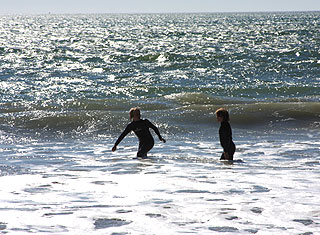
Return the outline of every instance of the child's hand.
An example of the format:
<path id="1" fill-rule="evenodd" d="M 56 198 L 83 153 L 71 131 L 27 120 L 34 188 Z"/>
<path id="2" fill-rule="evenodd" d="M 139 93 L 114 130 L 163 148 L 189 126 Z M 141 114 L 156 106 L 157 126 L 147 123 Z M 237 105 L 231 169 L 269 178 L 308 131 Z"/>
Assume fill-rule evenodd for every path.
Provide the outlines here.
<path id="1" fill-rule="evenodd" d="M 113 145 L 112 152 L 114 152 L 118 149 L 116 148 L 118 147 L 114 146 Z"/>

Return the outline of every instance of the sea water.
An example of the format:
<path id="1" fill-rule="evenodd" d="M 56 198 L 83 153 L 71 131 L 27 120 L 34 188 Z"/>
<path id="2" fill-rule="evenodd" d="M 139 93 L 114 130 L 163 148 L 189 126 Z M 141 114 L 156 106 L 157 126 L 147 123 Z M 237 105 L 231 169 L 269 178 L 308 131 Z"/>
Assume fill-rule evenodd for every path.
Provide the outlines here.
<path id="1" fill-rule="evenodd" d="M 175 14 L 87 15 L 9 15 L 0 17 L 0 232 L 6 234 L 290 234 L 319 234 L 320 230 L 320 28 L 320 12 L 290 13 Z M 137 139 L 132 133 L 121 142 L 116 152 L 111 152 L 112 146 L 129 121 L 128 110 L 136 105 L 141 108 L 143 118 L 147 118 L 157 126 L 168 143 L 160 143 L 154 134 L 156 142 L 147 159 L 136 159 Z M 237 147 L 234 162 L 218 161 L 222 151 L 218 136 L 219 125 L 215 120 L 214 111 L 222 106 L 229 110 L 234 141 Z"/>

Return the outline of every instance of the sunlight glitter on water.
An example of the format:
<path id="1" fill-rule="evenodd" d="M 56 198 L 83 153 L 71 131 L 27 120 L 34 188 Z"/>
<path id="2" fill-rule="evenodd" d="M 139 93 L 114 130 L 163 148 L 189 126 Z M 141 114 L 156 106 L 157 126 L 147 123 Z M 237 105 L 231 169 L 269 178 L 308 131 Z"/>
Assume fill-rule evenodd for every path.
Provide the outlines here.
<path id="1" fill-rule="evenodd" d="M 64 15 L 0 16 L 0 180 L 0 233 L 17 234 L 33 233 L 46 234 L 174 234 L 180 233 L 209 234 L 316 234 L 319 230 L 319 149 L 319 118 L 320 112 L 319 93 L 319 12 L 293 12 L 289 13 L 104 15 Z M 128 122 L 128 110 L 136 105 L 142 108 L 144 118 L 148 118 L 158 127 L 168 142 L 164 144 L 157 143 L 146 160 L 135 159 L 137 143 L 133 136 L 128 136 L 114 154 L 110 150 L 116 138 Z M 225 107 L 230 111 L 233 135 L 237 148 L 234 163 L 218 161 L 222 151 L 218 138 L 218 125 L 214 116 L 215 109 Z"/>

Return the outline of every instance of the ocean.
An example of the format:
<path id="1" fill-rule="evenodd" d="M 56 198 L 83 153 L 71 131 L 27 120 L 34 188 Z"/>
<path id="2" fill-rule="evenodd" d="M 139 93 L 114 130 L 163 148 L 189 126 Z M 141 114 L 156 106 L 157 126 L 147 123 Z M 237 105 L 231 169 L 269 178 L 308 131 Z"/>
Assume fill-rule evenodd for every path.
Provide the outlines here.
<path id="1" fill-rule="evenodd" d="M 320 234 L 320 12 L 286 12 L 279 13 L 127 14 L 4 15 L 0 17 L 0 234 L 7 234 L 199 234 Z M 156 142 L 147 159 L 135 159 L 138 143 L 134 134 L 130 134 L 121 143 L 115 153 L 111 151 L 113 144 L 129 122 L 130 107 L 141 107 L 142 116 L 156 125 L 168 143 L 161 143 L 153 132 Z M 237 147 L 233 162 L 218 161 L 222 151 L 218 134 L 219 126 L 213 114 L 220 106 L 229 110 L 234 142 Z"/>

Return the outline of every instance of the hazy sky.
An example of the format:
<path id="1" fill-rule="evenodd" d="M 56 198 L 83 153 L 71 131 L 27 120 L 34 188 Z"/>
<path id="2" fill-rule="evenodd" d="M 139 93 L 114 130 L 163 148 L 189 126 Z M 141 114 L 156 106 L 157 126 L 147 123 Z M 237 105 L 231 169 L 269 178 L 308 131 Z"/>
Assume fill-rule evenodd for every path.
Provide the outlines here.
<path id="1" fill-rule="evenodd" d="M 51 12 L 52 13 L 137 13 L 180 12 L 241 12 L 264 11 L 320 11 L 320 0 L 0 0 L 0 14 L 43 13 Z"/>

